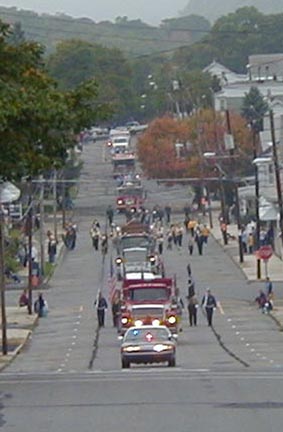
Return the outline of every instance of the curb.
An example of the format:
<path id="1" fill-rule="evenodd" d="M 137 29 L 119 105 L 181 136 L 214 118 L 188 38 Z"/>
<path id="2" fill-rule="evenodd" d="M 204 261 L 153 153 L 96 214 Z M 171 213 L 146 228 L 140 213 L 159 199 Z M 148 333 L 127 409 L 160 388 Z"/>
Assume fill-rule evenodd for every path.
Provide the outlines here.
<path id="1" fill-rule="evenodd" d="M 12 363 L 19 353 L 23 350 L 25 346 L 29 341 L 35 328 L 38 324 L 39 318 L 40 317 L 36 316 L 32 325 L 31 325 L 30 329 L 27 330 L 27 334 L 25 338 L 22 338 L 18 340 L 21 341 L 15 349 L 7 354 L 6 356 L 0 355 L 0 372 L 2 371 L 8 366 Z"/>
<path id="2" fill-rule="evenodd" d="M 212 231 L 211 234 L 214 239 L 217 243 L 225 252 L 226 256 L 228 256 L 233 263 L 240 269 L 247 283 L 251 283 L 257 281 L 254 279 L 248 279 L 248 278 L 244 270 L 240 264 L 227 250 L 228 249 L 224 247 L 226 246 L 222 244 L 220 239 L 216 238 Z"/>
<path id="3" fill-rule="evenodd" d="M 271 312 L 268 313 L 270 314 L 268 314 L 271 318 L 276 324 L 278 327 L 279 332 L 283 332 L 283 326 L 280 320 Z"/>

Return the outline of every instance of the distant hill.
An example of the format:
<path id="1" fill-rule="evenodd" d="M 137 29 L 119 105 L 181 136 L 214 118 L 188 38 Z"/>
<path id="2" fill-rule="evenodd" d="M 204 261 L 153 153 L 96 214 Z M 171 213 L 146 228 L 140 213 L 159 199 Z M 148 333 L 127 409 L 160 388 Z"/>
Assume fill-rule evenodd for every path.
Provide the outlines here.
<path id="1" fill-rule="evenodd" d="M 130 20 L 126 17 L 118 17 L 115 22 L 105 21 L 97 23 L 90 19 L 86 18 L 79 19 L 63 14 L 50 15 L 48 14 L 38 14 L 32 11 L 24 10 L 20 10 L 15 7 L 8 8 L 0 6 L 0 19 L 11 24 L 20 23 L 26 39 L 38 41 L 46 47 L 47 54 L 53 52 L 58 42 L 68 39 L 79 39 L 111 48 L 117 48 L 124 52 L 127 57 L 136 57 L 161 52 L 167 52 L 181 46 L 190 45 L 200 39 L 204 35 L 200 30 L 207 32 L 210 27 L 209 21 L 202 17 L 195 16 L 191 17 L 182 17 L 166 20 L 158 27 L 151 26 L 139 20 Z"/>
<path id="2" fill-rule="evenodd" d="M 206 18 L 212 23 L 221 16 L 226 15 L 231 12 L 234 12 L 238 9 L 247 6 L 253 6 L 257 8 L 260 12 L 268 14 L 272 14 L 283 13 L 283 0 L 217 0 L 213 0 L 209 1 L 205 0 L 189 0 L 187 8 L 186 6 L 182 12 L 181 10 L 180 16 L 195 14 L 200 15 Z"/>

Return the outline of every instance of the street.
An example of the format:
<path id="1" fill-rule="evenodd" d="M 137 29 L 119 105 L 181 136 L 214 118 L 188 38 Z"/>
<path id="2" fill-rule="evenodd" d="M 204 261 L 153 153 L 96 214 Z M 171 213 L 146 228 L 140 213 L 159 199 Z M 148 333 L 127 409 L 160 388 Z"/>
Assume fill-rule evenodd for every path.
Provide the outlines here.
<path id="1" fill-rule="evenodd" d="M 187 292 L 187 263 L 191 263 L 199 302 L 208 286 L 223 308 L 214 313 L 213 328 L 208 327 L 199 307 L 198 327 L 189 328 L 186 308 L 183 313 L 183 330 L 180 334 L 177 349 L 177 366 L 173 369 L 163 366 L 134 365 L 128 370 L 121 370 L 117 332 L 113 327 L 110 306 L 107 313 L 106 327 L 97 332 L 97 322 L 93 304 L 100 288 L 108 298 L 108 283 L 110 267 L 111 249 L 103 262 L 101 252 L 93 250 L 89 233 L 92 220 L 97 217 L 105 229 L 105 212 L 108 204 L 114 205 L 115 193 L 110 164 L 106 157 L 104 143 L 99 141 L 85 146 L 82 156 L 84 161 L 74 219 L 78 226 L 78 238 L 75 250 L 67 252 L 57 267 L 48 289 L 43 292 L 50 309 L 49 317 L 41 319 L 27 347 L 0 376 L 1 406 L 0 428 L 4 431 L 88 431 L 92 429 L 99 432 L 146 431 L 215 431 L 222 432 L 244 430 L 254 431 L 281 430 L 283 399 L 283 354 L 282 335 L 269 317 L 259 312 L 253 303 L 260 285 L 247 283 L 242 272 L 211 236 L 202 256 L 198 256 L 196 249 L 193 256 L 188 255 L 186 235 L 181 249 L 164 250 L 165 269 L 168 276 L 176 275 L 178 288 L 185 303 Z M 187 199 L 187 189 L 182 186 L 167 187 L 145 180 L 149 205 L 171 203 L 173 208 L 182 209 Z M 11 304 L 16 301 L 18 293 L 8 292 L 7 301 Z M 183 214 L 176 211 L 172 217 L 178 222 L 183 222 Z M 114 220 L 121 223 L 125 218 L 119 215 Z"/>

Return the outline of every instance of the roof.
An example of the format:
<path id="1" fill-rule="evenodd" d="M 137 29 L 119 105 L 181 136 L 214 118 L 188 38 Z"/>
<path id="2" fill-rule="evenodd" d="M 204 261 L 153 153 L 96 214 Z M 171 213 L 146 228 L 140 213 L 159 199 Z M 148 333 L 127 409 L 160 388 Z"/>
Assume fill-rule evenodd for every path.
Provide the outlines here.
<path id="1" fill-rule="evenodd" d="M 215 93 L 215 98 L 228 97 L 236 97 L 240 98 L 244 97 L 246 93 L 249 93 L 251 87 L 257 87 L 263 96 L 268 97 L 283 96 L 283 82 L 273 81 L 267 81 L 262 82 L 250 81 L 243 81 L 235 83 L 231 83 L 224 87 L 219 92 Z"/>
<path id="2" fill-rule="evenodd" d="M 221 64 L 216 61 L 214 61 L 211 63 L 203 69 L 203 72 L 207 72 L 211 74 L 212 76 L 216 76 L 222 81 L 222 85 L 226 85 L 230 83 L 241 81 L 248 78 L 246 75 L 238 74 L 229 69 L 225 66 Z"/>

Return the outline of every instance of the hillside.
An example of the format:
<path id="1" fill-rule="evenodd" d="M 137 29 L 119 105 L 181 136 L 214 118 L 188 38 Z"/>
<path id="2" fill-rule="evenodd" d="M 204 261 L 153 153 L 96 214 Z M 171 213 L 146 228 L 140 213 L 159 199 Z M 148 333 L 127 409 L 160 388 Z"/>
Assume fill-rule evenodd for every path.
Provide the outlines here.
<path id="1" fill-rule="evenodd" d="M 201 38 L 203 34 L 198 30 L 203 29 L 206 31 L 210 26 L 209 22 L 201 17 L 194 17 L 186 24 L 183 17 L 170 20 L 166 20 L 160 27 L 151 26 L 139 20 L 128 20 L 127 17 L 117 18 L 115 22 L 106 21 L 97 23 L 87 18 L 78 19 L 62 14 L 58 15 L 40 14 L 31 11 L 19 10 L 14 7 L 8 8 L 0 6 L 0 19 L 6 22 L 13 24 L 17 22 L 21 22 L 21 27 L 25 34 L 25 38 L 38 41 L 46 47 L 47 54 L 53 52 L 58 42 L 68 39 L 81 39 L 89 42 L 99 44 L 111 48 L 115 47 L 121 50 L 129 57 L 133 57 L 146 55 L 158 52 L 167 52 L 180 46 L 189 45 Z M 182 29 L 177 30 L 170 25 L 173 20 L 176 25 L 179 19 L 182 23 Z M 192 25 L 192 21 L 196 20 L 197 25 Z M 196 28 L 196 31 L 190 30 Z"/>
<path id="2" fill-rule="evenodd" d="M 204 0 L 190 0 L 187 7 L 180 13 L 181 16 L 185 15 L 196 14 L 203 16 L 209 20 L 212 23 L 221 16 L 226 15 L 231 12 L 235 12 L 239 8 L 247 6 L 253 6 L 257 8 L 260 12 L 268 14 L 275 14 L 283 12 L 283 0 L 268 0 L 270 1 L 262 0 L 214 0 L 210 1 Z"/>

